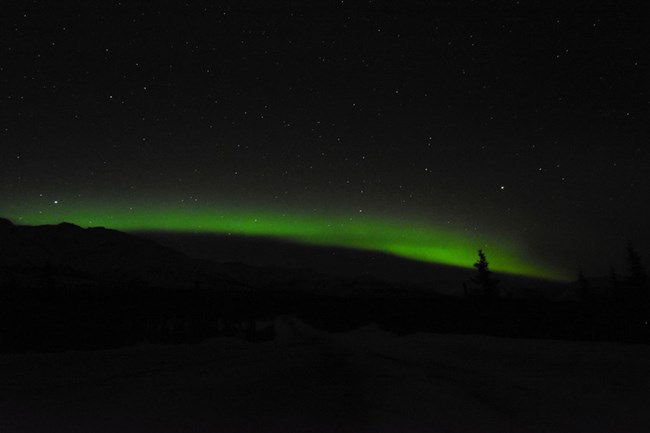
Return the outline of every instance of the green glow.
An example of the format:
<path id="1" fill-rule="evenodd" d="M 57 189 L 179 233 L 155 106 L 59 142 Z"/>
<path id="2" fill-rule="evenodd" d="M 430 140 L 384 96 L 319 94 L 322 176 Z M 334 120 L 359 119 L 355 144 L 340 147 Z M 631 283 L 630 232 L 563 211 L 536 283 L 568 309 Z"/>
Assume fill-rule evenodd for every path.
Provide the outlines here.
<path id="1" fill-rule="evenodd" d="M 4 210 L 4 215 L 19 224 L 54 224 L 64 221 L 73 223 L 83 227 L 102 226 L 124 231 L 156 230 L 160 231 L 206 233 L 270 237 L 314 245 L 346 247 L 387 253 L 414 260 L 470 268 L 477 258 L 477 249 L 485 249 L 493 271 L 559 280 L 566 279 L 565 275 L 542 265 L 507 240 L 478 238 L 475 234 L 462 231 L 455 231 L 430 225 L 407 223 L 358 215 L 351 218 L 293 213 L 289 214 L 226 209 L 211 209 L 196 207 L 190 209 L 150 205 L 133 208 L 111 204 L 109 205 L 72 205 L 54 204 L 38 210 L 35 206 L 12 207 Z"/>

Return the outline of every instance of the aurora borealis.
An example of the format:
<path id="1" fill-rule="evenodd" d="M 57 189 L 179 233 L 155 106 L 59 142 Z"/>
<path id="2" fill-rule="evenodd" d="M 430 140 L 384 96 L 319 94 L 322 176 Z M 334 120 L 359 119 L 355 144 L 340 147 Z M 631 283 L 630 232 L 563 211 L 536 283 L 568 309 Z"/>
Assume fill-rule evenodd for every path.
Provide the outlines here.
<path id="1" fill-rule="evenodd" d="M 281 5 L 258 1 L 136 4 L 128 2 L 71 2 L 12 4 L 3 9 L 6 24 L 0 34 L 0 215 L 20 224 L 54 224 L 64 221 L 129 231 L 144 230 L 260 236 L 313 245 L 359 248 L 432 263 L 472 268 L 478 248 L 485 249 L 493 271 L 563 280 L 574 279 L 579 271 L 596 276 L 608 274 L 610 266 L 625 273 L 624 246 L 631 240 L 639 251 L 650 250 L 649 180 L 647 66 L 642 60 L 644 27 L 640 11 L 552 2 L 531 6 L 505 0 L 484 6 L 465 0 L 444 5 L 431 2 L 315 2 Z"/>
<path id="2" fill-rule="evenodd" d="M 77 208 L 66 210 L 63 205 L 45 214 L 27 210 L 23 216 L 14 216 L 15 220 L 21 223 L 35 225 L 67 221 L 83 226 L 103 226 L 125 231 L 157 231 L 220 234 L 268 237 L 314 245 L 352 248 L 386 253 L 414 260 L 461 267 L 471 267 L 478 245 L 489 250 L 496 264 L 494 269 L 506 273 L 561 280 L 567 277 L 540 264 L 525 256 L 524 252 L 502 239 L 489 244 L 487 239 L 480 239 L 469 234 L 455 233 L 449 229 L 429 227 L 408 222 L 394 222 L 363 217 L 345 218 L 322 218 L 311 216 L 244 211 L 195 210 L 181 209 L 172 211 L 164 207 L 149 207 L 138 211 L 124 207 L 103 208 L 95 204 L 85 209 Z"/>

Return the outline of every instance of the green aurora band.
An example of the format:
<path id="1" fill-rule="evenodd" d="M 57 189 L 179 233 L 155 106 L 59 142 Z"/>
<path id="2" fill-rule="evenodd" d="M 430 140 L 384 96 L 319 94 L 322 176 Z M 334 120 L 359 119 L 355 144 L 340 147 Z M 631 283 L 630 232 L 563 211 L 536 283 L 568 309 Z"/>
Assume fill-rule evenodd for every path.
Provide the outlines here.
<path id="1" fill-rule="evenodd" d="M 358 215 L 351 218 L 250 211 L 194 208 L 188 209 L 177 209 L 155 206 L 134 207 L 112 205 L 92 206 L 52 205 L 46 209 L 27 206 L 20 209 L 14 206 L 4 210 L 7 217 L 18 223 L 31 225 L 56 224 L 65 221 L 84 227 L 100 226 L 128 232 L 151 231 L 201 233 L 267 237 L 313 245 L 342 247 L 381 252 L 413 260 L 466 268 L 471 268 L 477 257 L 477 250 L 481 248 L 485 250 L 494 271 L 503 273 L 556 280 L 567 280 L 567 274 L 549 268 L 506 240 L 479 239 L 474 233 L 437 228 L 427 224 L 409 224 Z"/>

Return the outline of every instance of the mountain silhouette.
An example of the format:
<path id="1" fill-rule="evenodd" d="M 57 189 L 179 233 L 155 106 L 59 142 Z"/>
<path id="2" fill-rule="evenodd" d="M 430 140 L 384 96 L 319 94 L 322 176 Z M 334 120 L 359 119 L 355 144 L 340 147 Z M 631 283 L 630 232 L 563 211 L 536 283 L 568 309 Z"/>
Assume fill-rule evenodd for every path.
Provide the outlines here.
<path id="1" fill-rule="evenodd" d="M 41 284 L 46 269 L 59 285 L 74 286 L 86 285 L 145 284 L 150 286 L 178 288 L 197 287 L 233 290 L 291 290 L 333 294 L 366 293 L 386 293 L 393 290 L 393 286 L 367 276 L 355 278 L 332 277 L 306 268 L 290 269 L 275 265 L 253 266 L 239 262 L 219 262 L 207 259 L 197 259 L 144 237 L 101 227 L 83 228 L 66 222 L 55 225 L 28 226 L 16 225 L 6 219 L 0 219 L 0 270 L 17 278 L 22 285 L 33 286 Z"/>
<path id="2" fill-rule="evenodd" d="M 83 228 L 66 222 L 56 225 L 28 226 L 15 225 L 6 219 L 0 219 L 0 267 L 7 272 L 24 276 L 27 280 L 40 269 L 51 268 L 57 279 L 64 279 L 67 284 L 110 283 L 137 280 L 155 285 L 180 287 L 201 282 L 223 283 L 229 279 L 219 273 L 212 263 L 191 258 L 184 254 L 150 240 L 103 227 Z"/>

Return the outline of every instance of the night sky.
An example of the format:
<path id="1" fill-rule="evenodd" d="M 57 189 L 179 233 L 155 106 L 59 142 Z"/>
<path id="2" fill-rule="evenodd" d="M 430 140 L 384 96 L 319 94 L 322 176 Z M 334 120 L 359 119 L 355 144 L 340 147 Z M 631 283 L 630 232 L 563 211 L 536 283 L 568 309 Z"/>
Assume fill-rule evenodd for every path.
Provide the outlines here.
<path id="1" fill-rule="evenodd" d="M 114 2 L 25 1 L 2 4 L 0 23 L 0 215 L 25 224 L 72 222 L 84 226 L 265 235 L 322 245 L 351 246 L 439 263 L 472 266 L 478 248 L 484 248 L 495 270 L 556 278 L 576 278 L 579 269 L 590 275 L 607 275 L 612 264 L 623 274 L 626 242 L 632 241 L 648 264 L 650 245 L 649 119 L 647 5 L 625 10 L 615 2 L 550 1 L 346 2 Z"/>

